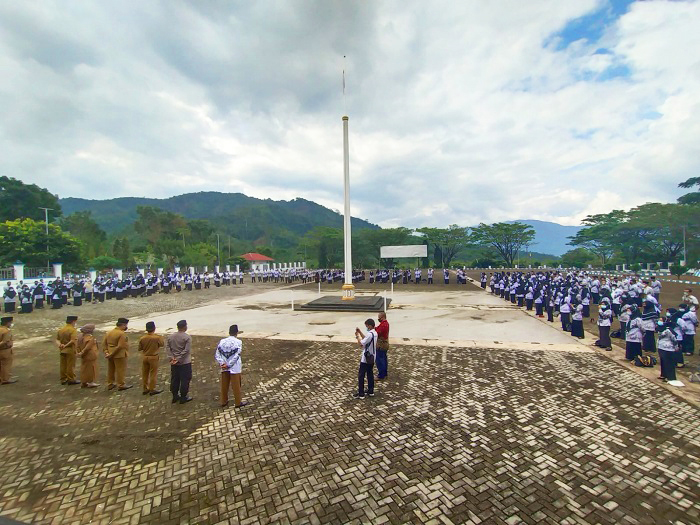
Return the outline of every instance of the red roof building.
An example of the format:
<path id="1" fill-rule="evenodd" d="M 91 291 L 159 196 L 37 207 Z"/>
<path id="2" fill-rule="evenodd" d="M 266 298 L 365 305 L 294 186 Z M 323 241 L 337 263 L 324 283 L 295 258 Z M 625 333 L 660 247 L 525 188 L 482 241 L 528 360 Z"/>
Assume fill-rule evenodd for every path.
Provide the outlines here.
<path id="1" fill-rule="evenodd" d="M 274 259 L 259 253 L 254 253 L 250 252 L 252 253 L 247 253 L 240 256 L 242 258 L 250 262 L 267 262 L 274 261 Z"/>

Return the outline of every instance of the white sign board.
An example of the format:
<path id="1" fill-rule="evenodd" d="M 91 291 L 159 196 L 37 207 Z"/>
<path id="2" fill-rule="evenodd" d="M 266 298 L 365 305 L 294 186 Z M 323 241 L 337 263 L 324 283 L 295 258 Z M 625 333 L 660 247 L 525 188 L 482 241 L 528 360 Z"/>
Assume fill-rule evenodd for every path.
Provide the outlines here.
<path id="1" fill-rule="evenodd" d="M 427 245 L 405 245 L 403 246 L 384 246 L 380 247 L 380 258 L 410 258 L 427 257 Z"/>

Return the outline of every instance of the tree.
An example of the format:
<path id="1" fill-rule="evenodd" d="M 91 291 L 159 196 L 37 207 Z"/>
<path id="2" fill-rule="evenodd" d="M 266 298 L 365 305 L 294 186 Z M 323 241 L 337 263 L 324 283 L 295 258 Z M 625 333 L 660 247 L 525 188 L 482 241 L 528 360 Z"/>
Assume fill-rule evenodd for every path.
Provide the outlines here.
<path id="1" fill-rule="evenodd" d="M 0 264 L 5 265 L 11 264 L 19 260 L 30 266 L 45 267 L 48 261 L 64 263 L 66 269 L 70 271 L 80 271 L 84 269 L 84 260 L 81 255 L 81 244 L 79 240 L 69 234 L 64 232 L 56 225 L 50 223 L 48 240 L 49 252 L 47 258 L 47 237 L 44 222 L 37 221 L 30 219 L 18 219 L 0 224 Z"/>
<path id="2" fill-rule="evenodd" d="M 18 219 L 29 218 L 38 221 L 45 221 L 45 212 L 38 207 L 53 208 L 50 212 L 51 216 L 56 217 L 63 215 L 57 196 L 45 189 L 33 184 L 26 184 L 19 180 L 2 175 L 0 179 L 0 222 Z"/>
<path id="3" fill-rule="evenodd" d="M 441 261 L 434 260 L 436 266 L 439 262 L 441 266 L 448 267 L 461 248 L 467 246 L 471 241 L 468 230 L 468 228 L 453 224 L 446 228 L 432 228 L 426 227 L 417 229 L 416 231 L 423 234 L 429 242 L 439 249 L 441 254 Z"/>
<path id="4" fill-rule="evenodd" d="M 317 227 L 307 234 L 307 241 L 312 250 L 316 252 L 319 268 L 331 268 L 343 261 L 344 249 L 344 243 L 343 230 L 338 228 L 321 227 Z"/>
<path id="5" fill-rule="evenodd" d="M 700 177 L 692 177 L 683 182 L 678 185 L 679 187 L 689 189 L 697 186 L 698 191 L 690 192 L 678 198 L 677 202 L 681 204 L 700 204 Z"/>
<path id="6" fill-rule="evenodd" d="M 582 222 L 587 226 L 577 232 L 575 236 L 569 237 L 570 241 L 568 244 L 572 246 L 583 247 L 600 258 L 601 265 L 605 265 L 610 257 L 614 256 L 615 250 L 614 238 L 616 230 L 623 219 L 615 215 L 607 214 L 599 214 L 597 215 L 588 215 Z"/>
<path id="7" fill-rule="evenodd" d="M 134 230 L 144 238 L 156 254 L 162 251 L 158 248 L 158 244 L 166 240 L 176 240 L 181 242 L 183 233 L 188 236 L 189 230 L 187 221 L 181 215 L 149 206 L 137 206 L 138 219 L 134 223 Z"/>
<path id="8" fill-rule="evenodd" d="M 596 255 L 584 248 L 576 248 L 565 253 L 561 258 L 560 264 L 564 267 L 585 268 L 588 264 L 592 264 L 596 260 Z"/>
<path id="9" fill-rule="evenodd" d="M 92 218 L 92 211 L 79 211 L 65 217 L 59 222 L 60 226 L 63 230 L 68 232 L 81 241 L 83 248 L 83 256 L 88 259 L 97 257 L 105 252 L 106 234 Z"/>
<path id="10" fill-rule="evenodd" d="M 129 242 L 126 237 L 117 237 L 114 242 L 112 249 L 112 253 L 113 257 L 117 259 L 120 263 L 122 268 L 127 268 L 131 266 L 132 257 Z"/>
<path id="11" fill-rule="evenodd" d="M 532 243 L 535 237 L 535 231 L 531 226 L 518 222 L 514 223 L 496 223 L 489 225 L 482 223 L 477 227 L 472 229 L 472 238 L 474 242 L 485 247 L 489 246 L 495 249 L 503 260 L 507 267 L 513 267 L 514 260 L 520 249 L 525 245 Z"/>
<path id="12" fill-rule="evenodd" d="M 673 264 L 669 269 L 670 272 L 678 278 L 676 279 L 680 279 L 680 277 L 686 273 L 688 269 L 686 267 L 682 266 L 679 264 Z"/>
<path id="13" fill-rule="evenodd" d="M 421 244 L 422 239 L 413 235 L 412 229 L 402 227 L 397 228 L 375 229 L 365 229 L 361 230 L 357 233 L 353 232 L 353 247 L 357 243 L 359 249 L 366 250 L 371 257 L 367 257 L 368 260 L 379 263 L 380 257 L 380 250 L 382 246 L 392 246 Z M 394 267 L 394 259 L 385 259 L 383 262 L 386 267 Z M 353 259 L 358 261 L 365 257 L 355 258 L 356 251 L 353 248 Z M 360 240 L 356 241 L 356 237 Z"/>
<path id="14" fill-rule="evenodd" d="M 107 269 L 111 269 L 118 268 L 122 265 L 120 260 L 110 256 L 103 255 L 94 258 L 89 261 L 89 266 L 94 269 L 99 271 Z"/>

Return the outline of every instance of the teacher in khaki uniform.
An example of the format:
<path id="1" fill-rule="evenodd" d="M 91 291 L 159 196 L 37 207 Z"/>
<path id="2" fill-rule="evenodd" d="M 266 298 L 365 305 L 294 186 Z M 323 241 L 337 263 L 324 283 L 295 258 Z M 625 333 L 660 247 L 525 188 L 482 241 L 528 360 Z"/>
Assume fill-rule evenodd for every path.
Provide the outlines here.
<path id="1" fill-rule="evenodd" d="M 76 378 L 75 371 L 76 355 L 78 332 L 76 328 L 78 316 L 68 316 L 64 327 L 58 330 L 56 338 L 56 342 L 60 352 L 60 382 L 64 385 L 75 385 L 81 383 Z"/>
<path id="2" fill-rule="evenodd" d="M 11 384 L 16 382 L 17 380 L 10 377 L 13 360 L 13 341 L 12 334 L 10 329 L 13 321 L 13 317 L 8 316 L 0 318 L 0 384 Z"/>
<path id="3" fill-rule="evenodd" d="M 164 347 L 164 339 L 155 333 L 156 327 L 154 322 L 150 321 L 146 325 L 147 334 L 139 339 L 138 348 L 142 355 L 142 379 L 143 395 L 156 395 L 163 392 L 159 389 L 156 389 L 157 373 L 159 365 L 159 350 Z"/>
<path id="4" fill-rule="evenodd" d="M 129 320 L 124 318 L 119 318 L 116 323 L 116 327 L 107 333 L 103 342 L 103 351 L 108 361 L 108 390 L 113 390 L 116 386 L 119 391 L 130 389 L 134 385 L 125 385 L 125 379 L 129 346 L 128 339 L 125 333 L 128 327 Z"/>

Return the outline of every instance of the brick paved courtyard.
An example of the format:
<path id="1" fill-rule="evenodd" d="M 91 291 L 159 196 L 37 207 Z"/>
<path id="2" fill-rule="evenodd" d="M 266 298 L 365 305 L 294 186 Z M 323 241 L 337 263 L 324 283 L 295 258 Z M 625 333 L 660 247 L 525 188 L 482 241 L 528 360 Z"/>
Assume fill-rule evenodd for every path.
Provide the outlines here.
<path id="1" fill-rule="evenodd" d="M 35 356 L 17 368 L 22 382 L 0 389 L 0 515 L 31 523 L 428 523 L 664 523 L 691 524 L 700 522 L 700 411 L 648 380 L 581 346 L 581 351 L 519 350 L 394 346 L 390 358 L 390 382 L 379 384 L 375 399 L 351 400 L 358 350 L 344 343 L 251 340 L 246 342 L 244 389 L 252 404 L 240 411 L 217 408 L 217 371 L 212 365 L 214 338 L 196 337 L 192 404 L 171 406 L 169 396 L 142 396 L 138 387 L 120 394 L 57 385 L 55 349 L 46 341 L 20 345 L 16 351 Z M 129 375 L 136 384 L 139 360 L 130 358 Z M 164 366 L 159 377 L 162 385 L 167 371 Z"/>

